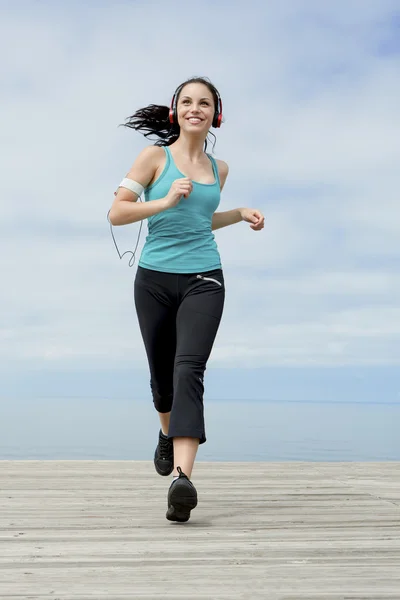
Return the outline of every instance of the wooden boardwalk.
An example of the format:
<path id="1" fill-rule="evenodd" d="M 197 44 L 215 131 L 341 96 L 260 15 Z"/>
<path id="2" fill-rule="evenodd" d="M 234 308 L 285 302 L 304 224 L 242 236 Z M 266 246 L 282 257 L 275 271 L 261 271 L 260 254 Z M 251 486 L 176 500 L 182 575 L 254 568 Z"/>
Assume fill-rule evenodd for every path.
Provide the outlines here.
<path id="1" fill-rule="evenodd" d="M 35 599 L 70 600 L 103 599 L 117 600 L 140 599 L 228 600 L 261 598 L 267 600 L 400 600 L 400 463 L 197 463 L 193 477 L 199 496 L 199 504 L 186 524 L 169 523 L 165 518 L 167 487 L 171 479 L 157 476 L 151 462 L 65 461 L 2 461 L 0 467 L 0 600 Z"/>

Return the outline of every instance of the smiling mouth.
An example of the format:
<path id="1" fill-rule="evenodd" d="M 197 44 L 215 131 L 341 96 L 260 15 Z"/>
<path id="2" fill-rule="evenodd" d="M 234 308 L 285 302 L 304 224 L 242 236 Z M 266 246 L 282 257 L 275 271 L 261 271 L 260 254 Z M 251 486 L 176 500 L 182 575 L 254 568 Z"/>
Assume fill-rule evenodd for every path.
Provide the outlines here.
<path id="1" fill-rule="evenodd" d="M 187 119 L 188 121 L 194 124 L 198 124 L 202 122 L 204 120 L 199 118 L 193 117 Z"/>

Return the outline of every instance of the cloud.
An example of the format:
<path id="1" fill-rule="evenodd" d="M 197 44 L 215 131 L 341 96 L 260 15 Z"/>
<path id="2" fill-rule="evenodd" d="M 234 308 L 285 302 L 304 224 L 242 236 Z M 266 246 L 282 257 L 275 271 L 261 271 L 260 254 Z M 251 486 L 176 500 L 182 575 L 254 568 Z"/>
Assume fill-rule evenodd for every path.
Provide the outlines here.
<path id="1" fill-rule="evenodd" d="M 181 2 L 171 14 L 162 3 L 101 2 L 94 8 L 38 3 L 21 12 L 9 5 L 1 24 L 1 51 L 11 59 L 2 63 L 2 113 L 1 251 L 0 263 L 3 273 L 2 320 L 3 359 L 41 360 L 47 366 L 68 361 L 117 367 L 128 358 L 138 367 L 146 364 L 131 297 L 134 271 L 118 260 L 105 218 L 115 187 L 147 140 L 118 126 L 137 108 L 151 102 L 168 103 L 173 89 L 183 79 L 194 74 L 208 74 L 222 90 L 226 122 L 217 135 L 216 155 L 230 163 L 230 175 L 222 196 L 221 210 L 244 205 L 261 207 L 267 218 L 266 230 L 255 234 L 243 223 L 216 233 L 226 273 L 228 295 L 224 320 L 211 361 L 218 366 L 390 364 L 397 361 L 400 333 L 394 324 L 398 319 L 400 207 L 398 202 L 400 142 L 396 133 L 399 127 L 399 51 L 392 42 L 396 2 L 294 3 L 255 3 L 252 11 L 238 3 L 203 4 L 201 13 L 207 16 L 207 28 L 197 26 L 198 11 Z M 138 225 L 113 230 L 122 251 L 135 246 Z M 147 234 L 143 228 L 138 255 Z"/>

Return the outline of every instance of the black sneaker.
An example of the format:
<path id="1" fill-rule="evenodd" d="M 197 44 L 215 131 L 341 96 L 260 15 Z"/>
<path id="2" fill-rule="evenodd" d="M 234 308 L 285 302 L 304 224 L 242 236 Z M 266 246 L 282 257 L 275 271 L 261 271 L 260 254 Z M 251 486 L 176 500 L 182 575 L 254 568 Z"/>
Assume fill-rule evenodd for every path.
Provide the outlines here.
<path id="1" fill-rule="evenodd" d="M 191 510 L 197 506 L 197 492 L 193 484 L 189 479 L 182 471 L 180 467 L 177 467 L 179 478 L 172 482 L 168 492 L 168 509 L 166 514 L 166 518 L 171 521 L 184 522 L 189 520 Z"/>
<path id="2" fill-rule="evenodd" d="M 174 465 L 173 452 L 173 439 L 170 439 L 162 433 L 162 431 L 160 428 L 159 437 L 159 442 L 155 451 L 154 459 L 154 463 L 157 473 L 163 476 L 167 476 L 171 474 L 173 470 Z"/>

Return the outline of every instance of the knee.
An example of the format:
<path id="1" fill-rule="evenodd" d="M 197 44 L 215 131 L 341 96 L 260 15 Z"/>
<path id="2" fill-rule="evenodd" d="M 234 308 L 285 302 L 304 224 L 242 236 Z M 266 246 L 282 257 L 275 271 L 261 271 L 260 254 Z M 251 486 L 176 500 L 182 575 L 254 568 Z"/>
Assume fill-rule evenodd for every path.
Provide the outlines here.
<path id="1" fill-rule="evenodd" d="M 205 369 L 205 363 L 200 360 L 181 360 L 176 360 L 175 369 L 175 380 L 186 379 L 190 379 L 194 378 L 198 381 L 203 382 L 203 377 Z"/>
<path id="2" fill-rule="evenodd" d="M 157 387 L 154 383 L 150 382 L 151 392 L 152 390 L 153 402 L 156 410 L 161 413 L 167 413 L 171 411 L 173 399 L 173 395 L 172 391 L 162 389 Z"/>
<path id="3" fill-rule="evenodd" d="M 176 358 L 175 365 L 175 369 L 185 373 L 189 373 L 198 370 L 204 369 L 204 361 L 199 357 L 189 358 Z"/>

